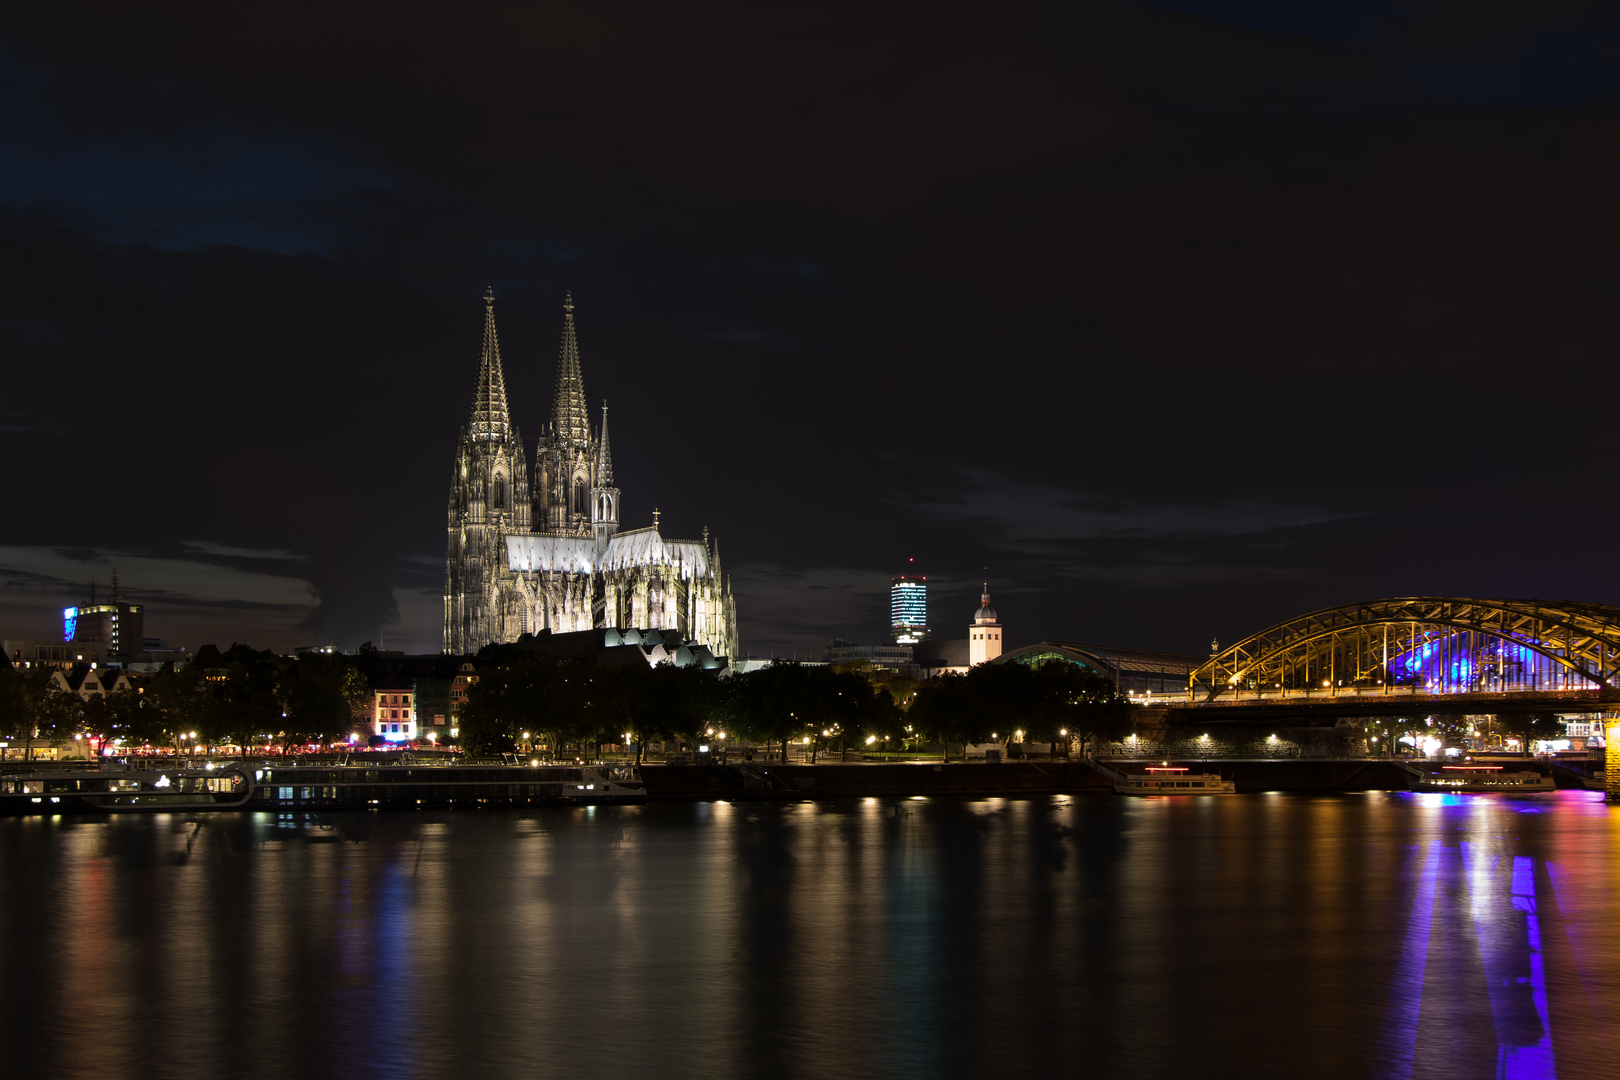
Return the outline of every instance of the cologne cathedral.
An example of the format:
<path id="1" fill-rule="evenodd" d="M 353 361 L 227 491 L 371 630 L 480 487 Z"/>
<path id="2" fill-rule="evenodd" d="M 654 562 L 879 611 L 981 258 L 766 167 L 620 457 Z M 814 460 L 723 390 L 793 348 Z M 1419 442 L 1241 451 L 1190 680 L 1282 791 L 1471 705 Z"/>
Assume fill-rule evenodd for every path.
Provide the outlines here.
<path id="1" fill-rule="evenodd" d="M 471 653 L 488 643 L 516 641 L 522 634 L 561 633 L 611 628 L 670 631 L 720 657 L 737 655 L 736 606 L 707 527 L 701 540 L 666 540 L 659 532 L 656 510 L 651 527 L 620 530 L 620 490 L 615 485 L 605 402 L 599 425 L 593 425 L 584 390 L 571 294 L 565 299 L 562 341 L 550 421 L 540 432 L 531 469 L 525 446 L 508 409 L 491 294 L 487 291 L 479 375 L 468 423 L 459 436 L 449 496 L 443 644 L 449 654 Z"/>

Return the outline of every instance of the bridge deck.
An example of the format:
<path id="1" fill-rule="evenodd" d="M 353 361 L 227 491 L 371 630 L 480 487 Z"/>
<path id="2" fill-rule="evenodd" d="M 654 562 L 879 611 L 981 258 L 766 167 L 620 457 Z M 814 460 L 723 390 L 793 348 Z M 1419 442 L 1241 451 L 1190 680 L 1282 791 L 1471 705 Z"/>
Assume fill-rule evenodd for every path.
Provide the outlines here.
<path id="1" fill-rule="evenodd" d="M 1388 692 L 1382 689 L 1342 688 L 1334 692 L 1326 690 L 1295 694 L 1269 692 L 1256 695 L 1242 694 L 1210 701 L 1198 700 L 1173 704 L 1167 708 L 1172 723 L 1197 717 L 1199 721 L 1234 721 L 1253 718 L 1273 718 L 1288 714 L 1313 717 L 1345 717 L 1406 715 L 1514 713 L 1549 711 L 1564 712 L 1600 712 L 1620 707 L 1613 694 L 1596 690 L 1435 693 L 1414 693 L 1398 688 Z"/>

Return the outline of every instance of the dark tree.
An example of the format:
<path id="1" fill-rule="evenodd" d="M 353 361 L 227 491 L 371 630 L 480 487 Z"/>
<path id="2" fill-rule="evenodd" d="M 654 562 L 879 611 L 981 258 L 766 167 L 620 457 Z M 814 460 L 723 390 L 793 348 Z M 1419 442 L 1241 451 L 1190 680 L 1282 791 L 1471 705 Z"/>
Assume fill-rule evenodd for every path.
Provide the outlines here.
<path id="1" fill-rule="evenodd" d="M 9 739 L 26 739 L 25 758 L 32 760 L 34 738 L 41 736 L 56 744 L 73 736 L 82 723 L 82 703 L 77 694 L 61 689 L 56 683 L 54 670 L 42 667 L 16 669 L 9 667 L 0 670 L 0 733 Z"/>
<path id="2" fill-rule="evenodd" d="M 515 752 L 521 732 L 551 732 L 554 739 L 560 740 L 564 723 L 556 708 L 566 690 L 564 665 L 556 660 L 525 659 L 483 669 L 478 680 L 470 688 L 458 717 L 459 740 L 464 749 L 474 755 Z"/>
<path id="3" fill-rule="evenodd" d="M 211 704 L 208 686 L 203 670 L 194 664 L 177 671 L 168 664 L 143 687 L 141 708 L 142 714 L 137 728 L 128 737 L 130 746 L 169 743 L 178 746 L 183 733 L 207 728 Z"/>
<path id="4" fill-rule="evenodd" d="M 257 738 L 273 733 L 283 735 L 283 755 L 287 752 L 286 725 L 278 690 L 281 684 L 283 661 L 269 650 L 255 650 L 245 645 L 235 644 L 221 656 L 225 663 L 222 679 L 219 668 L 211 669 L 205 685 L 207 691 L 202 720 L 198 727 L 201 737 L 211 742 L 229 741 L 240 747 L 244 756 Z"/>
<path id="5" fill-rule="evenodd" d="M 370 696 L 368 684 L 357 666 L 348 657 L 331 653 L 305 653 L 281 672 L 276 694 L 284 714 L 283 722 L 287 743 L 328 742 L 344 738 L 351 730 L 356 716 L 362 714 Z"/>

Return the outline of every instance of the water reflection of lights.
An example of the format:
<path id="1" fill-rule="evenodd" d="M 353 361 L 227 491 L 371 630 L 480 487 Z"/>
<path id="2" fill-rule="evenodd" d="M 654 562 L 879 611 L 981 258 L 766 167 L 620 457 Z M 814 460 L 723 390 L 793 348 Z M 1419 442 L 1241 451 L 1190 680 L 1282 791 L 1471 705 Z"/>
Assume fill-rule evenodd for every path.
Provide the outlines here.
<path id="1" fill-rule="evenodd" d="M 1461 809 L 1474 839 L 1457 839 L 1449 826 L 1412 849 L 1408 862 L 1410 909 L 1400 948 L 1380 1048 L 1384 1074 L 1404 1077 L 1433 1071 L 1441 1058 L 1456 1051 L 1439 1046 L 1442 1041 L 1494 1036 L 1494 1075 L 1505 1080 L 1555 1079 L 1565 1050 L 1554 1053 L 1552 1015 L 1585 1008 L 1582 998 L 1560 997 L 1557 986 L 1580 982 L 1589 972 L 1548 970 L 1550 961 L 1578 969 L 1583 961 L 1570 918 L 1577 914 L 1575 890 L 1562 866 L 1541 856 L 1520 854 L 1514 837 L 1503 835 L 1501 813 L 1549 813 L 1553 808 L 1578 815 L 1606 811 L 1600 793 L 1571 793 L 1556 806 L 1518 806 L 1508 798 L 1442 794 L 1405 795 L 1439 822 L 1456 823 Z M 1468 1031 L 1451 1030 L 1466 1016 Z"/>

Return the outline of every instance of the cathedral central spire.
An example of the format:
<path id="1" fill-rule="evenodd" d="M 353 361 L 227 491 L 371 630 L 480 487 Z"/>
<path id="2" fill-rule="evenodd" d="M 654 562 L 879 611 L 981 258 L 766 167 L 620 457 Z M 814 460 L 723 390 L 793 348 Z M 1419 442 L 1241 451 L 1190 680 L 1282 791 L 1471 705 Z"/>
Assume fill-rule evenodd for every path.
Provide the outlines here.
<path id="1" fill-rule="evenodd" d="M 613 485 L 613 472 L 607 420 L 607 405 L 604 400 L 594 471 L 594 481 L 590 491 L 592 508 L 591 523 L 599 557 L 605 553 L 609 539 L 618 529 L 620 490 Z"/>
<path id="2" fill-rule="evenodd" d="M 608 407 L 605 400 L 602 406 L 602 418 L 597 460 L 597 486 L 604 487 L 613 486 L 613 470 L 608 427 Z"/>
<path id="3" fill-rule="evenodd" d="M 484 324 L 479 375 L 468 426 L 468 434 L 473 441 L 503 441 L 510 435 L 511 427 L 493 308 L 493 291 L 489 286 L 484 297 L 486 309 Z"/>
<path id="4" fill-rule="evenodd" d="M 588 407 L 584 391 L 574 319 L 574 304 L 570 293 L 565 294 L 564 309 L 565 319 L 552 414 L 552 437 L 557 445 L 580 447 L 588 446 L 591 440 Z"/>

